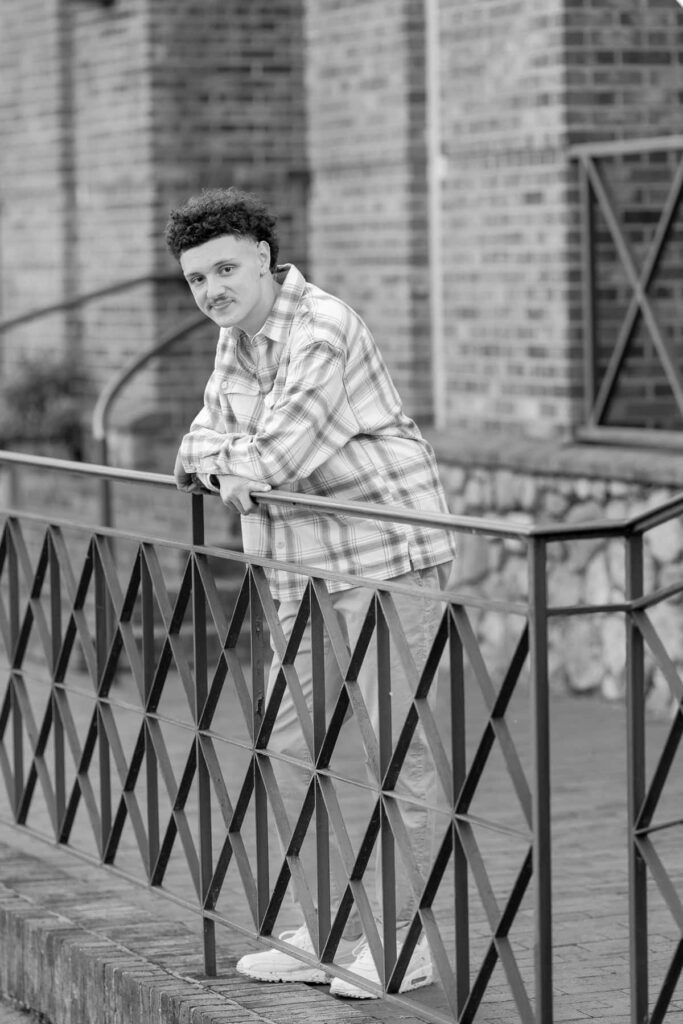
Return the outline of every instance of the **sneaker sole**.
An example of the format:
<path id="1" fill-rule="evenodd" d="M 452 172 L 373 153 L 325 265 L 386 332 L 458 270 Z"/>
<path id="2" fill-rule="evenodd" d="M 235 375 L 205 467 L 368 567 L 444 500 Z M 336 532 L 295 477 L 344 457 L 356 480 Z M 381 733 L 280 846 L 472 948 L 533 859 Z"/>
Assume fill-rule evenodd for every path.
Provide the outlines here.
<path id="1" fill-rule="evenodd" d="M 311 984 L 325 984 L 329 980 L 325 973 L 315 969 L 309 969 L 303 968 L 297 971 L 293 971 L 285 976 L 268 974 L 266 971 L 260 971 L 257 969 L 245 969 L 236 964 L 236 970 L 242 975 L 261 982 L 277 983 L 300 982 Z"/>
<path id="2" fill-rule="evenodd" d="M 330 994 L 343 998 L 363 1000 L 380 998 L 380 996 L 372 992 L 358 988 L 341 979 L 336 979 L 330 989 Z M 400 989 L 400 994 L 404 994 L 429 985 L 433 983 L 433 974 L 421 971 L 405 979 Z"/>

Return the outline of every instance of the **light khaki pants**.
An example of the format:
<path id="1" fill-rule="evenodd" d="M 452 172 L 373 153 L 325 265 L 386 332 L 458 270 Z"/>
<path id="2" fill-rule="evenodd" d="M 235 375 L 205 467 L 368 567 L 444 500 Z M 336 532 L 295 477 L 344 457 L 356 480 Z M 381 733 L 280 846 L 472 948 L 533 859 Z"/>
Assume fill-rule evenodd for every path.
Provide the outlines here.
<path id="1" fill-rule="evenodd" d="M 398 802 L 415 860 L 424 877 L 432 855 L 436 790 L 435 770 L 424 738 L 418 728 L 406 753 L 395 791 L 406 797 Z M 443 602 L 425 598 L 422 592 L 426 590 L 439 591 L 447 585 L 451 562 L 434 567 L 410 572 L 391 581 L 414 587 L 415 594 L 390 594 L 418 672 L 422 670 L 443 613 Z M 310 756 L 290 689 L 286 686 L 268 745 L 268 750 L 300 763 L 273 760 L 283 800 L 292 829 L 299 814 L 312 771 Z M 356 587 L 329 595 L 344 636 L 352 651 L 359 635 L 373 594 L 371 589 Z M 410 708 L 417 680 L 408 678 L 393 642 L 390 647 L 392 738 L 394 746 Z M 356 678 L 375 734 L 379 737 L 379 711 L 376 644 L 374 636 Z M 310 714 L 314 687 L 310 619 L 293 663 Z M 396 853 L 396 916 L 398 929 L 410 921 L 416 906 L 415 893 L 402 866 L 401 855 Z M 325 634 L 325 695 L 328 717 L 342 686 L 342 675 Z M 298 600 L 281 603 L 279 617 L 286 639 L 291 634 L 299 607 Z M 338 898 L 346 886 L 347 878 L 333 844 L 332 860 L 332 893 Z M 376 801 L 381 785 L 368 766 L 365 794 Z M 347 938 L 359 937 L 361 929 L 357 914 L 352 912 L 344 933 Z M 381 920 L 382 915 L 380 871 L 377 867 L 374 914 Z M 271 695 L 280 667 L 280 661 L 274 656 L 270 670 L 267 695 Z M 352 726 L 349 715 L 337 742 L 337 750 L 344 742 L 345 731 Z M 303 922 L 300 912 L 292 914 L 288 924 Z M 435 684 L 429 694 L 435 696 Z"/>

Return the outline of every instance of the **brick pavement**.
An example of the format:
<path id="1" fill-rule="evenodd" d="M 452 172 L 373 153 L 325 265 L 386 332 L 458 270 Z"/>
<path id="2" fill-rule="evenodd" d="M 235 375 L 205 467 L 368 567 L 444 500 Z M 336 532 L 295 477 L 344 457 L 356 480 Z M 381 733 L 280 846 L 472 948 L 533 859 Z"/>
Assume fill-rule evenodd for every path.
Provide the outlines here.
<path id="1" fill-rule="evenodd" d="M 259 947 L 236 930 L 218 929 L 219 976 L 213 981 L 203 976 L 200 920 L 177 904 L 72 857 L 66 850 L 38 842 L 27 834 L 5 828 L 0 843 L 0 935 L 6 940 L 0 967 L 0 990 L 43 1010 L 51 1024 L 147 1024 L 151 1021 L 221 1024 L 264 1021 L 285 1024 L 304 1019 L 355 1024 L 419 1020 L 419 1003 L 439 1011 L 444 1005 L 438 985 L 414 994 L 415 1012 L 378 1001 L 355 1003 L 330 998 L 327 986 L 270 986 L 251 982 L 236 974 L 233 965 L 242 951 Z M 625 843 L 625 715 L 622 707 L 587 698 L 557 696 L 552 699 L 554 966 L 555 1016 L 556 1022 L 592 1021 L 602 1024 L 629 1023 L 628 968 L 628 902 Z M 651 974 L 660 978 L 674 951 L 676 935 L 668 913 L 653 897 L 650 921 Z M 482 1024 L 517 1021 L 519 1016 L 499 964 L 475 1022 Z M 480 839 L 495 890 L 502 892 L 516 861 L 513 844 L 495 834 Z M 521 974 L 528 981 L 533 967 L 531 910 L 524 905 L 511 934 Z M 529 762 L 527 701 L 523 692 L 514 699 L 507 717 L 525 766 Z M 488 795 L 481 807 L 504 812 L 511 795 L 504 771 L 492 759 Z M 669 723 L 651 717 L 647 724 L 648 748 L 654 753 L 664 741 Z M 488 940 L 488 932 L 472 908 L 473 964 Z M 41 951 L 55 967 L 31 988 L 25 974 L 37 976 Z M 680 985 L 666 1021 L 683 1020 L 683 990 Z M 675 771 L 669 801 L 680 806 L 683 777 Z M 182 858 L 178 858 L 169 875 L 169 888 L 184 881 Z M 234 898 L 236 919 L 240 912 L 237 885 L 226 879 L 226 898 Z M 126 856 L 134 860 L 131 844 Z"/>

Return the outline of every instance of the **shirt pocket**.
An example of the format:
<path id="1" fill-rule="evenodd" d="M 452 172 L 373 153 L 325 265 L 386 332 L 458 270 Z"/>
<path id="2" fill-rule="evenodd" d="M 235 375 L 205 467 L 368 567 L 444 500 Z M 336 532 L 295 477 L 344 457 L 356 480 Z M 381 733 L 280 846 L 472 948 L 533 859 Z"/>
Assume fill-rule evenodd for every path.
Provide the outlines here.
<path id="1" fill-rule="evenodd" d="M 230 380 L 222 380 L 219 391 L 220 401 L 226 421 L 235 423 L 238 432 L 247 433 L 253 433 L 257 431 L 263 408 L 263 399 L 258 384 L 247 380 L 240 380 L 235 382 Z"/>

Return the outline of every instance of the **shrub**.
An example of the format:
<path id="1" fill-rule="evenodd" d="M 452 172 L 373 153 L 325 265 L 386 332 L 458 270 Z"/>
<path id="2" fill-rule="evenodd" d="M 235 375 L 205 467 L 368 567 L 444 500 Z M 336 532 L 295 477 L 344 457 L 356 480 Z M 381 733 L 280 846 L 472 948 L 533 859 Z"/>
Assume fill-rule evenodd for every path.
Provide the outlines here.
<path id="1" fill-rule="evenodd" d="M 86 379 L 74 356 L 64 355 L 50 358 L 42 355 L 23 358 L 5 378 L 0 386 L 0 446 L 9 448 L 19 443 L 48 442 L 52 445 L 65 445 L 71 458 L 80 458 L 82 454 L 82 419 Z"/>

